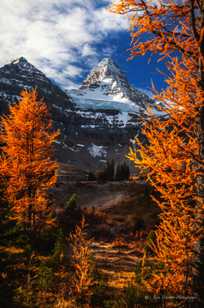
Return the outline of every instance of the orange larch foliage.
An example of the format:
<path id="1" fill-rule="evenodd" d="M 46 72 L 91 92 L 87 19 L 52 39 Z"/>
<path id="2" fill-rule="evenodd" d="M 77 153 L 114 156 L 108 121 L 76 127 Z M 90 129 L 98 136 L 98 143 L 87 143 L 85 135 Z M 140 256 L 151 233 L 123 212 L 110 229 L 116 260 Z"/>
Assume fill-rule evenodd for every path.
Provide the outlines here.
<path id="1" fill-rule="evenodd" d="M 138 148 L 136 151 L 130 150 L 128 157 L 137 167 L 139 166 L 146 170 L 147 179 L 150 183 L 160 194 L 159 198 L 153 198 L 161 209 L 160 224 L 156 232 L 156 237 L 155 241 L 151 243 L 150 247 L 154 252 L 154 259 L 160 268 L 152 274 L 151 279 L 145 282 L 146 287 L 150 290 L 157 293 L 164 292 L 177 295 L 192 296 L 193 288 L 197 272 L 195 266 L 198 256 L 198 251 L 197 247 L 202 235 L 202 227 L 203 207 L 202 203 L 198 202 L 198 186 L 197 179 L 200 174 L 199 166 L 201 167 L 203 163 L 200 159 L 199 144 L 196 137 L 198 134 L 198 126 L 195 120 L 197 117 L 204 93 L 198 87 L 194 88 L 196 81 L 189 73 L 188 68 L 180 67 L 178 63 L 174 63 L 172 75 L 168 80 L 169 88 L 156 97 L 163 103 L 162 109 L 166 116 L 163 120 L 153 117 L 145 125 L 143 129 L 143 133 L 148 140 L 148 144 L 143 142 L 137 137 L 135 143 Z"/>
<path id="2" fill-rule="evenodd" d="M 204 16 L 203 7 L 204 5 L 202 0 L 185 0 L 181 1 L 173 0 L 168 1 L 162 0 L 155 1 L 143 0 L 119 0 L 113 5 L 112 10 L 113 11 L 120 14 L 128 14 L 130 18 L 130 27 L 132 39 L 131 53 L 133 57 L 150 51 L 166 57 L 176 51 L 194 60 L 195 64 L 198 64 L 199 60 L 203 61 L 203 47 L 204 37 L 203 22 Z M 146 34 L 146 38 L 142 39 L 142 34 Z"/>
<path id="3" fill-rule="evenodd" d="M 159 54 L 162 58 L 168 58 L 170 75 L 166 80 L 168 87 L 162 93 L 155 95 L 156 99 L 162 103 L 161 109 L 166 117 L 161 120 L 150 114 L 150 119 L 141 130 L 146 137 L 145 143 L 137 138 L 135 142 L 138 150 L 130 150 L 129 158 L 146 173 L 146 178 L 156 190 L 160 193 L 160 197 L 155 200 L 161 209 L 160 222 L 155 234 L 155 240 L 150 242 L 150 247 L 154 253 L 154 260 L 157 266 L 145 283 L 147 289 L 154 293 L 182 295 L 187 296 L 194 294 L 195 280 L 197 274 L 196 263 L 199 259 L 199 255 L 202 249 L 200 245 L 203 234 L 203 154 L 204 148 L 203 144 L 204 76 L 204 1 L 198 0 L 170 1 L 120 0 L 111 9 L 117 13 L 129 15 L 132 40 L 131 53 L 132 57 L 150 52 Z"/>
<path id="4" fill-rule="evenodd" d="M 52 223 L 52 219 L 49 215 L 51 210 L 48 205 L 47 191 L 55 184 L 56 180 L 55 172 L 59 165 L 53 159 L 53 143 L 56 139 L 59 133 L 53 131 L 51 121 L 46 104 L 41 100 L 38 99 L 38 95 L 36 90 L 31 91 L 23 91 L 19 102 L 9 107 L 9 114 L 1 117 L 1 132 L 0 137 L 2 145 L 2 154 L 0 159 L 1 173 L 7 181 L 5 195 L 11 206 L 12 218 L 19 223 L 24 225 L 29 231 L 33 230 L 45 223 Z"/>
<path id="5" fill-rule="evenodd" d="M 83 217 L 79 225 L 77 225 L 74 231 L 70 236 L 70 240 L 72 249 L 72 260 L 74 272 L 72 279 L 72 290 L 74 295 L 78 301 L 86 302 L 88 304 L 90 303 L 90 299 L 93 292 L 94 281 L 92 273 L 93 269 L 91 263 L 92 252 L 91 245 L 91 240 L 87 238 L 85 219 Z"/>

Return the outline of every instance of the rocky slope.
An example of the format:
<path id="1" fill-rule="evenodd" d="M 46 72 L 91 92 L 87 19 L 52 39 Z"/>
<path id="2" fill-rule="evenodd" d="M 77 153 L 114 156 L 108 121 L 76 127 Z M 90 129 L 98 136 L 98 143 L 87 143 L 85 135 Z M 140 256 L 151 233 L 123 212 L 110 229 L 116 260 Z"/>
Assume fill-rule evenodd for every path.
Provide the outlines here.
<path id="1" fill-rule="evenodd" d="M 154 102 L 144 93 L 132 87 L 128 82 L 126 77 L 112 59 L 105 58 L 92 70 L 79 88 L 68 92 L 76 105 L 76 113 L 80 118 L 81 125 L 77 137 L 80 149 L 79 153 L 84 150 L 89 152 L 89 162 L 94 160 L 101 164 L 112 157 L 116 160 L 124 159 L 125 154 L 127 154 L 130 139 L 140 130 L 142 122 L 146 115 L 146 110 L 150 105 L 154 107 Z M 75 155 L 77 158 L 77 147 Z"/>
<path id="2" fill-rule="evenodd" d="M 87 170 L 96 168 L 102 165 L 109 159 L 113 158 L 117 160 L 121 160 L 127 152 L 129 141 L 139 130 L 141 125 L 141 118 L 143 117 L 148 106 L 153 104 L 153 101 L 145 94 L 137 90 L 130 86 L 125 76 L 111 59 L 104 58 L 91 72 L 84 81 L 79 89 L 66 93 L 50 80 L 45 75 L 26 60 L 22 57 L 0 68 L 0 113 L 6 112 L 9 104 L 14 103 L 18 100 L 21 90 L 26 89 L 37 88 L 39 94 L 47 103 L 53 119 L 55 127 L 61 129 L 61 137 L 56 145 L 57 155 L 59 160 L 64 163 L 70 163 Z"/>
<path id="3" fill-rule="evenodd" d="M 52 82 L 40 71 L 31 64 L 23 57 L 22 57 L 0 68 L 0 109 L 2 113 L 6 110 L 9 103 L 12 103 L 19 99 L 19 94 L 24 88 L 29 90 L 36 87 L 41 97 L 43 97 L 48 104 L 48 106 L 56 109 L 55 106 L 56 105 L 60 108 L 64 108 L 68 106 L 73 109 L 73 104 L 71 99 L 68 95 Z"/>
<path id="4" fill-rule="evenodd" d="M 89 100 L 94 100 L 97 102 L 94 108 L 107 108 L 120 110 L 121 112 L 126 111 L 133 112 L 142 113 L 146 110 L 147 106 L 153 104 L 153 102 L 147 95 L 131 86 L 128 81 L 125 75 L 113 61 L 111 58 L 104 58 L 91 72 L 84 81 L 80 88 L 77 92 L 79 96 L 83 96 L 89 105 Z"/>

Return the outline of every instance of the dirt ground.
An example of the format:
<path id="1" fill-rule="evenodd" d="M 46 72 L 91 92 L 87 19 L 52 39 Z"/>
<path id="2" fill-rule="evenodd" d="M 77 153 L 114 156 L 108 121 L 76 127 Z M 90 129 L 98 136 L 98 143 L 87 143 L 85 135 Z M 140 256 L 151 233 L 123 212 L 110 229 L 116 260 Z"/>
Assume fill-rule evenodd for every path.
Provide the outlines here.
<path id="1" fill-rule="evenodd" d="M 64 208 L 67 202 L 74 193 L 77 199 L 77 205 L 84 213 L 91 225 L 90 227 L 94 233 L 95 228 L 99 233 L 99 227 L 102 229 L 106 229 L 113 233 L 128 233 L 140 230 L 148 230 L 154 227 L 158 220 L 159 209 L 153 204 L 151 197 L 152 191 L 148 186 L 142 183 L 130 182 L 113 182 L 99 183 L 92 181 L 88 181 L 84 182 L 70 182 L 60 186 L 55 193 L 56 202 L 60 208 Z"/>

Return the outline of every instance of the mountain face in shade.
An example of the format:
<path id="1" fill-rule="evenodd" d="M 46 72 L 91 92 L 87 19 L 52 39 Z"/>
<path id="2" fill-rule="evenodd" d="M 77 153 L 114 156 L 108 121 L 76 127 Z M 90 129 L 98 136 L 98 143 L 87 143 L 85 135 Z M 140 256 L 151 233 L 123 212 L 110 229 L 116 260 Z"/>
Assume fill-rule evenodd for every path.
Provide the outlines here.
<path id="1" fill-rule="evenodd" d="M 31 64 L 23 57 L 22 57 L 0 68 L 0 111 L 3 112 L 7 110 L 8 104 L 16 102 L 19 98 L 20 92 L 24 89 L 30 89 L 35 88 L 38 90 L 40 97 L 43 97 L 47 103 L 49 108 L 52 109 L 53 105 L 56 105 L 63 108 L 68 106 L 73 109 L 73 104 L 71 98 L 66 94 L 40 71 Z"/>
<path id="2" fill-rule="evenodd" d="M 130 86 L 125 76 L 111 59 L 104 58 L 90 73 L 79 88 L 66 93 L 39 70 L 29 63 L 25 58 L 22 57 L 0 68 L 0 113 L 7 112 L 9 104 L 14 103 L 19 99 L 20 92 L 24 89 L 29 89 L 36 88 L 40 97 L 43 97 L 48 106 L 54 123 L 54 127 L 60 129 L 61 135 L 55 146 L 58 160 L 63 163 L 68 163 L 86 170 L 90 170 L 98 168 L 106 163 L 107 160 L 114 159 L 119 162 L 124 159 L 127 153 L 130 141 L 140 129 L 146 110 L 149 105 L 154 105 L 154 102 L 145 94 L 137 90 Z"/>

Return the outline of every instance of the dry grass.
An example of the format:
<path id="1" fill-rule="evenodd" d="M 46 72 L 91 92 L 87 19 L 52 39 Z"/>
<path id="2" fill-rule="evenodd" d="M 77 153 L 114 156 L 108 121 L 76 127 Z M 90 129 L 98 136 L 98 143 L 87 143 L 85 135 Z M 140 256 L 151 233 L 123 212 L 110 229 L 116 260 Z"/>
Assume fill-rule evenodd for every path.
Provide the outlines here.
<path id="1" fill-rule="evenodd" d="M 22 254 L 24 251 L 24 249 L 18 247 L 12 246 L 8 247 L 0 247 L 0 253 L 5 253 L 14 255 L 17 254 Z"/>
<path id="2" fill-rule="evenodd" d="M 135 287 L 136 281 L 135 272 L 137 263 L 141 260 L 146 238 L 151 229 L 158 223 L 158 217 L 159 211 L 157 207 L 153 205 L 148 189 L 145 185 L 139 184 L 133 182 L 111 183 L 100 184 L 94 183 L 83 183 L 82 181 L 76 191 L 72 185 L 72 192 L 78 193 L 78 201 L 88 226 L 87 231 L 89 236 L 93 238 L 91 247 L 93 252 L 94 260 L 96 267 L 96 272 L 103 280 L 106 287 L 105 294 L 114 294 L 114 292 L 121 292 L 130 285 Z"/>
<path id="3" fill-rule="evenodd" d="M 89 225 L 89 234 L 95 238 L 92 247 L 98 273 L 103 277 L 105 283 L 109 290 L 113 289 L 121 292 L 130 285 L 135 286 L 136 281 L 135 272 L 137 262 L 142 259 L 144 246 L 146 238 L 150 231 L 158 222 L 158 216 L 159 210 L 153 204 L 145 186 L 132 183 L 121 183 L 121 185 L 115 185 L 110 182 L 108 189 L 113 191 L 113 197 L 117 196 L 117 189 L 120 198 L 110 201 L 102 206 L 96 207 L 85 207 L 83 210 Z"/>

